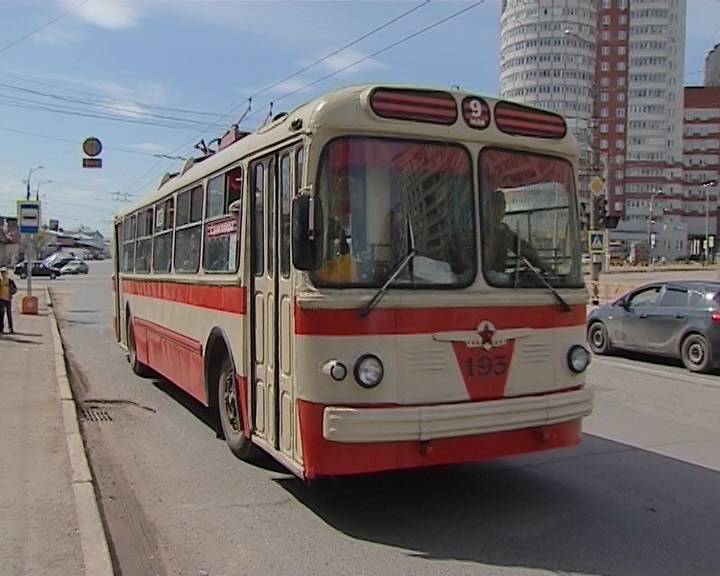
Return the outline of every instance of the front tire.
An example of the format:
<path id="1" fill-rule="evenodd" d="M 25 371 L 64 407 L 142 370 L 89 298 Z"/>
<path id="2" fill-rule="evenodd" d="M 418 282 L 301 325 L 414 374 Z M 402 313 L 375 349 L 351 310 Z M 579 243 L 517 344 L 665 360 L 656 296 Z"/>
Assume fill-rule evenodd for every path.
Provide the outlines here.
<path id="1" fill-rule="evenodd" d="M 605 326 L 601 321 L 596 321 L 589 326 L 587 335 L 588 343 L 593 353 L 599 355 L 605 355 L 611 353 L 611 347 L 609 337 Z"/>
<path id="2" fill-rule="evenodd" d="M 706 373 L 710 371 L 712 364 L 712 358 L 710 348 L 707 339 L 703 336 L 699 334 L 691 334 L 683 340 L 681 348 L 681 358 L 684 365 L 689 371 L 700 373 Z"/>
<path id="3" fill-rule="evenodd" d="M 257 455 L 257 449 L 248 438 L 244 437 L 244 425 L 238 395 L 238 389 L 234 367 L 227 355 L 223 360 L 217 384 L 218 388 L 218 408 L 220 421 L 224 438 L 231 452 L 241 460 L 250 461 Z"/>

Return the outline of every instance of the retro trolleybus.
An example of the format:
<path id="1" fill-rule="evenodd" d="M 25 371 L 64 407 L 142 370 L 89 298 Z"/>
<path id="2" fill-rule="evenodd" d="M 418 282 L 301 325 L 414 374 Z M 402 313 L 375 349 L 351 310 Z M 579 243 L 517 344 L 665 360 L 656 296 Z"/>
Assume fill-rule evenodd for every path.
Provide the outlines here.
<path id="1" fill-rule="evenodd" d="M 587 294 L 582 275 L 576 176 L 577 146 L 562 116 L 513 103 L 456 91 L 371 85 L 338 89 L 277 117 L 250 134 L 233 127 L 219 140 L 218 150 L 187 161 L 177 173 L 165 175 L 156 189 L 114 217 L 114 327 L 136 374 L 159 374 L 217 412 L 218 432 L 236 456 L 247 459 L 261 448 L 304 479 L 492 459 L 579 444 L 582 419 L 591 413 L 594 398 L 584 376 L 591 357 L 584 346 Z"/>

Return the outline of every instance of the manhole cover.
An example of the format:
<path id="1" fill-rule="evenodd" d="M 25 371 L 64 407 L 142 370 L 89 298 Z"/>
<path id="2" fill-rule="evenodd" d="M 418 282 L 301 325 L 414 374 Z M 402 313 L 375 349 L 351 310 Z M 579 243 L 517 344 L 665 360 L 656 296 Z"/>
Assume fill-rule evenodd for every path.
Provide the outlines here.
<path id="1" fill-rule="evenodd" d="M 101 422 L 108 421 L 112 421 L 112 417 L 106 409 L 94 407 L 82 408 L 82 416 L 83 420 L 88 421 Z"/>

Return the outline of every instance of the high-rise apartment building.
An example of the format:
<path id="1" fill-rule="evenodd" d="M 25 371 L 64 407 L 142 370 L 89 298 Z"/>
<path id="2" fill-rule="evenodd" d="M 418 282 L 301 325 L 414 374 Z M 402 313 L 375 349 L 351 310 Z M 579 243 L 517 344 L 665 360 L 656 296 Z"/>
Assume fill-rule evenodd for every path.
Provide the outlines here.
<path id="1" fill-rule="evenodd" d="M 687 224 L 689 247 L 689 253 L 701 254 L 706 233 L 715 237 L 718 230 L 718 184 L 720 180 L 720 86 L 707 87 L 693 86 L 684 88 L 685 95 L 683 156 L 684 170 L 684 197 L 680 215 Z M 714 246 L 713 252 L 717 252 L 718 246 Z"/>
<path id="2" fill-rule="evenodd" d="M 720 44 L 716 44 L 708 54 L 705 60 L 704 75 L 704 86 L 711 86 L 715 87 L 720 86 Z"/>
<path id="3" fill-rule="evenodd" d="M 587 148 L 589 141 L 586 127 L 594 98 L 597 103 L 600 154 L 605 170 L 609 214 L 622 219 L 613 235 L 620 239 L 635 240 L 645 239 L 650 217 L 650 200 L 658 195 L 663 196 L 671 212 L 682 205 L 683 179 L 682 170 L 683 82 L 686 0 L 505 0 L 502 6 L 500 64 L 500 93 L 502 97 L 555 110 L 579 119 L 582 148 Z M 574 78 L 576 92 L 569 86 Z M 568 78 L 567 85 L 557 79 Z"/>
<path id="4" fill-rule="evenodd" d="M 595 62 L 597 18 L 596 3 L 588 0 L 503 0 L 501 22 L 500 73 L 500 97 L 548 109 L 566 116 L 569 127 L 580 143 L 580 153 L 585 165 L 590 158 L 592 102 L 593 98 L 593 71 Z"/>

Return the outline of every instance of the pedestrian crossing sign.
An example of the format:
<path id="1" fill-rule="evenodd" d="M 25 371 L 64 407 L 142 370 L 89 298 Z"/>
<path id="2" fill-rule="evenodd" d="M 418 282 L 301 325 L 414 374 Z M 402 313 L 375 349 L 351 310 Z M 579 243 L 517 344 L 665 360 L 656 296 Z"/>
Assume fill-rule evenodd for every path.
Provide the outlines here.
<path id="1" fill-rule="evenodd" d="M 601 254 L 605 252 L 605 231 L 589 231 L 589 249 L 592 254 Z"/>

